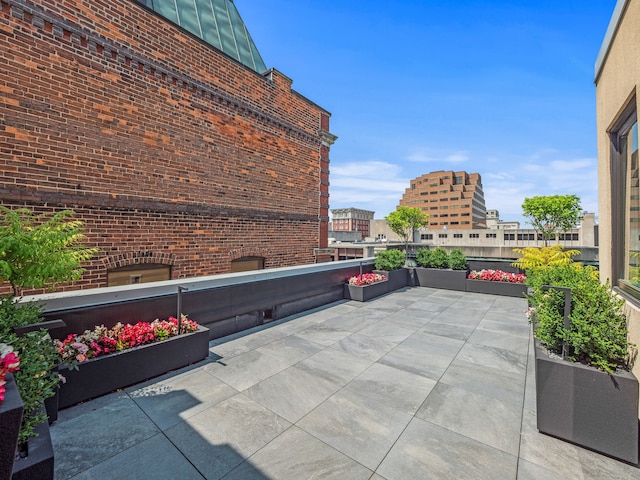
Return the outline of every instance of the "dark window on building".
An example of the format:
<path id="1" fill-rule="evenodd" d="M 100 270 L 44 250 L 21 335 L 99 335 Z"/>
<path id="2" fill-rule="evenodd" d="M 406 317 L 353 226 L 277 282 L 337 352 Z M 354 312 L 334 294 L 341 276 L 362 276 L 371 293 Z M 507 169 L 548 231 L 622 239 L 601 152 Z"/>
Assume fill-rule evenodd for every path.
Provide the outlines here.
<path id="1" fill-rule="evenodd" d="M 463 234 L 459 233 L 454 233 L 454 238 L 463 238 Z"/>
<path id="2" fill-rule="evenodd" d="M 421 240 L 432 240 L 433 238 L 433 234 L 421 234 Z"/>
<path id="3" fill-rule="evenodd" d="M 506 241 L 511 240 L 515 240 L 515 234 L 511 233 L 505 233 L 504 236 L 504 240 Z"/>
<path id="4" fill-rule="evenodd" d="M 497 238 L 496 233 L 487 233 L 486 236 L 486 238 Z"/>
<path id="5" fill-rule="evenodd" d="M 170 280 L 171 271 L 170 266 L 161 264 L 137 264 L 135 265 L 127 266 L 110 270 L 107 273 L 107 286 L 113 286 L 126 285 Z"/>
<path id="6" fill-rule="evenodd" d="M 469 234 L 469 238 L 479 238 L 479 234 L 477 233 L 471 233 L 473 234 Z"/>
<path id="7" fill-rule="evenodd" d="M 444 233 L 442 233 L 437 236 L 440 238 L 448 238 L 448 234 Z"/>
<path id="8" fill-rule="evenodd" d="M 238 272 L 256 270 L 264 269 L 264 257 L 241 257 L 243 258 L 236 259 L 231 262 L 231 272 Z"/>

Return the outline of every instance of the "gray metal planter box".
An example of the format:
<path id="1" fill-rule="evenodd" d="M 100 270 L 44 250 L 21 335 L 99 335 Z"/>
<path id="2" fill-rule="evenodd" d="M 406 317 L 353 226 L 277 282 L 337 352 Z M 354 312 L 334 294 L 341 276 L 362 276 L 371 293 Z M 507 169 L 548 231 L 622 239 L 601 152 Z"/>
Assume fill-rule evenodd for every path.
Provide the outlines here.
<path id="1" fill-rule="evenodd" d="M 498 295 L 523 298 L 527 291 L 527 286 L 523 284 L 507 282 L 494 281 L 476 280 L 466 278 L 466 291 L 469 292 L 481 293 Z"/>
<path id="2" fill-rule="evenodd" d="M 385 275 L 388 280 L 388 290 L 389 292 L 403 288 L 407 287 L 409 282 L 409 272 L 407 268 L 401 268 L 394 270 L 390 271 L 378 270 L 374 270 L 375 273 L 379 273 Z"/>
<path id="3" fill-rule="evenodd" d="M 452 290 L 461 291 L 466 291 L 466 278 L 469 270 L 436 269 L 432 268 L 416 267 L 415 270 L 419 286 Z"/>
<path id="4" fill-rule="evenodd" d="M 199 326 L 197 331 L 176 336 L 163 341 L 148 344 L 90 359 L 79 364 L 78 370 L 70 370 L 66 368 L 60 368 L 60 373 L 67 381 L 59 386 L 59 407 L 64 408 L 146 380 L 207 358 L 209 353 L 209 329 Z"/>
<path id="5" fill-rule="evenodd" d="M 18 438 L 24 406 L 13 377 L 10 373 L 6 375 L 6 388 L 4 401 L 0 405 L 0 480 L 10 480 L 15 454 L 17 448 Z"/>
<path id="6" fill-rule="evenodd" d="M 54 480 L 54 452 L 50 434 L 49 423 L 45 420 L 34 428 L 37 437 L 33 437 L 28 440 L 28 456 L 24 458 L 16 456 L 14 460 L 11 479 L 14 480 Z"/>
<path id="7" fill-rule="evenodd" d="M 632 373 L 624 371 L 612 375 L 583 364 L 565 361 L 560 358 L 551 358 L 545 348 L 536 340 L 535 350 L 537 425 L 539 431 L 625 461 L 634 464 L 638 464 L 638 381 Z"/>
<path id="8" fill-rule="evenodd" d="M 358 286 L 346 284 L 345 287 L 345 297 L 352 300 L 364 302 L 376 297 L 386 294 L 390 291 L 388 279 L 384 281 L 364 286 Z"/>

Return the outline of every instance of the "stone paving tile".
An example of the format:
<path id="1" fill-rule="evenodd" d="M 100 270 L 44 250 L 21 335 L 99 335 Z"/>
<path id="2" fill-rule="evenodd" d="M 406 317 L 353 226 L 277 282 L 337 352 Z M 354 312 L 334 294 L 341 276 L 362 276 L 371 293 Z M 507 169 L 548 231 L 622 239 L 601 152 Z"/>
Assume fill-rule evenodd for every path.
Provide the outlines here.
<path id="1" fill-rule="evenodd" d="M 166 430 L 165 433 L 169 439 L 196 468 L 209 480 L 217 480 L 226 474 L 291 426 L 291 423 L 241 394 L 238 394 Z"/>
<path id="2" fill-rule="evenodd" d="M 398 344 L 395 342 L 389 341 L 383 338 L 377 338 L 357 333 L 350 335 L 332 345 L 332 347 L 357 357 L 376 362 Z"/>
<path id="3" fill-rule="evenodd" d="M 265 480 L 269 479 L 288 480 L 337 479 L 354 480 L 367 480 L 371 478 L 372 471 L 300 429 L 294 426 L 287 430 L 224 477 L 223 480 Z"/>
<path id="4" fill-rule="evenodd" d="M 469 438 L 418 418 L 414 418 L 390 451 L 376 472 L 389 480 L 407 480 L 424 479 L 453 480 L 465 479 L 482 480 L 515 480 L 517 465 L 517 456 L 513 456 Z"/>
<path id="5" fill-rule="evenodd" d="M 432 379 L 380 364 L 374 364 L 344 387 L 343 391 L 349 391 L 363 395 L 406 413 L 414 415 L 437 383 Z"/>
<path id="6" fill-rule="evenodd" d="M 457 360 L 491 368 L 503 372 L 509 372 L 519 374 L 523 381 L 526 370 L 527 360 L 526 344 L 524 352 L 517 352 L 491 346 L 482 345 L 478 345 L 471 343 L 466 343 L 461 349 L 458 355 Z"/>
<path id="7" fill-rule="evenodd" d="M 482 329 L 482 321 L 468 339 L 467 342 L 471 344 L 493 347 L 504 350 L 508 350 L 514 352 L 516 355 L 521 356 L 523 352 L 527 352 L 529 340 L 528 336 L 518 336 L 505 333 L 490 331 Z"/>
<path id="8" fill-rule="evenodd" d="M 160 429 L 165 429 L 226 399 L 236 394 L 236 390 L 219 380 L 202 368 L 182 374 L 174 375 L 151 381 L 126 389 L 132 399 Z"/>
<path id="9" fill-rule="evenodd" d="M 55 446 L 55 477 L 59 480 L 65 480 L 106 460 L 158 434 L 160 431 L 131 399 L 112 397 L 112 401 L 98 403 L 86 402 L 92 405 L 74 418 L 60 418 L 51 432 L 52 441 Z"/>
<path id="10" fill-rule="evenodd" d="M 439 383 L 429 395 L 415 416 L 503 451 L 514 456 L 518 456 L 522 410 L 521 406 L 505 402 L 495 398 L 490 398 L 461 388 Z"/>
<path id="11" fill-rule="evenodd" d="M 468 337 L 472 334 L 477 327 L 473 325 L 465 325 L 446 323 L 441 322 L 436 320 L 428 323 L 418 331 L 424 333 L 457 339 L 460 340 L 466 341 Z"/>
<path id="12" fill-rule="evenodd" d="M 249 388 L 243 392 L 247 397 L 268 408 L 289 421 L 294 423 L 307 414 L 339 389 L 339 385 L 319 375 L 315 375 L 307 370 L 294 366 L 288 368 Z"/>
<path id="13" fill-rule="evenodd" d="M 300 428 L 360 463 L 371 470 L 375 470 L 410 421 L 412 416 L 378 402 L 360 394 L 342 390 L 331 397 L 312 412 L 297 423 Z"/>
<path id="14" fill-rule="evenodd" d="M 159 434 L 133 446 L 73 477 L 73 480 L 118 479 L 138 480 L 153 479 L 206 480 L 197 470 L 164 435 Z M 157 452 L 153 455 L 149 455 L 149 452 Z M 62 478 L 57 475 L 57 479 Z"/>
<path id="15" fill-rule="evenodd" d="M 374 362 L 351 355 L 347 353 L 329 348 L 321 351 L 314 355 L 298 363 L 296 367 L 305 371 L 313 375 L 327 380 L 341 387 L 359 375 L 373 364 Z"/>
<path id="16" fill-rule="evenodd" d="M 557 478 L 564 478 L 597 480 L 602 479 L 629 480 L 637 480 L 640 476 L 639 468 L 587 450 L 564 441 L 537 432 L 535 413 L 525 409 L 523 413 L 523 419 L 520 454 L 521 458 L 544 469 L 555 473 Z"/>

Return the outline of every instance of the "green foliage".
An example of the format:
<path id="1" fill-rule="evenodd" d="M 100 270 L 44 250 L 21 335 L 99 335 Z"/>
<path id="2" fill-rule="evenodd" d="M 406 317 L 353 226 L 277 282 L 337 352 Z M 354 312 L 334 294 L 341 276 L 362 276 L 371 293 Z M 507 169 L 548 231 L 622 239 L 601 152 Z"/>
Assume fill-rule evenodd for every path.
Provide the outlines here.
<path id="1" fill-rule="evenodd" d="M 15 327 L 30 325 L 39 322 L 42 308 L 32 302 L 20 304 L 12 297 L 0 298 L 0 342 L 12 345 L 20 360 L 20 369 L 14 373 L 16 384 L 24 405 L 24 410 L 19 437 L 20 444 L 35 435 L 34 428 L 39 424 L 46 420 L 46 415 L 41 412 L 42 402 L 55 394 L 55 389 L 59 382 L 59 377 L 55 370 L 59 359 L 58 354 L 46 330 L 33 331 L 19 337 L 14 332 Z"/>
<path id="2" fill-rule="evenodd" d="M 430 260 L 431 252 L 429 249 L 425 248 L 421 248 L 417 251 L 416 256 L 416 262 L 418 266 L 423 267 L 427 267 L 431 262 Z"/>
<path id="3" fill-rule="evenodd" d="M 76 281 L 80 278 L 84 270 L 80 267 L 81 263 L 87 260 L 96 253 L 98 249 L 89 249 L 80 244 L 84 237 L 81 232 L 82 222 L 72 219 L 73 212 L 68 210 L 62 211 L 53 215 L 49 218 L 36 216 L 28 209 L 13 210 L 0 206 L 0 278 L 10 283 L 13 289 L 14 295 L 19 295 L 24 287 L 31 287 L 35 288 L 50 287 L 60 282 Z"/>
<path id="4" fill-rule="evenodd" d="M 413 240 L 413 232 L 418 229 L 428 225 L 428 221 L 429 215 L 424 213 L 418 208 L 399 206 L 396 211 L 390 213 L 385 219 L 390 229 L 401 238 L 405 245 L 405 263 L 406 261 L 406 253 L 408 249 L 408 244 L 410 240 Z"/>
<path id="5" fill-rule="evenodd" d="M 429 250 L 424 248 L 419 249 L 416 255 L 416 262 L 419 266 L 427 268 L 440 268 L 442 269 L 449 268 L 449 256 L 444 248 L 438 247 L 433 250 Z M 466 257 L 465 259 L 465 266 L 466 264 Z"/>
<path id="6" fill-rule="evenodd" d="M 513 262 L 511 265 L 526 271 L 538 268 L 544 268 L 568 265 L 572 262 L 572 257 L 580 254 L 580 250 L 565 250 L 562 245 L 557 244 L 552 246 L 516 248 L 513 251 L 522 255 L 522 257 Z"/>
<path id="7" fill-rule="evenodd" d="M 533 317 L 536 323 L 535 336 L 551 351 L 561 354 L 563 341 L 568 346 L 570 360 L 584 363 L 609 372 L 614 372 L 617 367 L 627 367 L 629 356 L 629 349 L 634 346 L 628 342 L 627 320 L 623 311 L 624 301 L 615 295 L 608 284 L 600 283 L 597 270 L 592 267 L 583 267 L 577 263 L 549 268 L 536 269 L 533 274 L 528 276 L 527 284 L 532 288 L 532 293 L 528 295 L 529 301 L 535 310 Z M 570 329 L 564 328 L 564 295 L 558 290 L 542 291 L 542 285 L 569 287 L 571 291 L 571 302 Z"/>
<path id="8" fill-rule="evenodd" d="M 580 199 L 575 195 L 553 195 L 549 196 L 535 196 L 531 198 L 525 198 L 522 207 L 524 216 L 528 218 L 533 227 L 541 233 L 547 246 L 548 240 L 555 238 L 558 232 L 563 232 L 575 227 L 580 219 L 581 215 L 581 210 Z"/>
<path id="9" fill-rule="evenodd" d="M 453 270 L 467 270 L 467 259 L 465 254 L 459 248 L 455 248 L 449 253 L 448 262 L 448 267 Z"/>
<path id="10" fill-rule="evenodd" d="M 389 271 L 401 268 L 405 265 L 405 257 L 404 253 L 400 250 L 394 249 L 389 250 L 381 251 L 376 256 L 375 262 L 375 266 L 376 270 L 380 270 Z"/>

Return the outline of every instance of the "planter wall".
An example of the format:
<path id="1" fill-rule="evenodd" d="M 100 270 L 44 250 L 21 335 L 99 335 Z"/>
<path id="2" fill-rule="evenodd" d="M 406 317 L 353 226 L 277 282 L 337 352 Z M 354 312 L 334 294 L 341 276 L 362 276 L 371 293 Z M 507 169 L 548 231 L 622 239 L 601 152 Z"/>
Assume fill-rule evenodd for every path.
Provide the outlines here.
<path id="1" fill-rule="evenodd" d="M 196 332 L 184 334 L 161 341 L 94 358 L 79 364 L 79 370 L 70 370 L 66 368 L 60 368 L 60 373 L 66 378 L 66 382 L 59 387 L 59 407 L 64 408 L 146 380 L 204 359 L 209 355 L 209 333 L 207 328 L 200 326 Z"/>
<path id="2" fill-rule="evenodd" d="M 416 267 L 415 272 L 419 286 L 452 290 L 461 291 L 466 291 L 466 279 L 468 272 L 467 270 L 438 269 L 432 268 Z"/>
<path id="3" fill-rule="evenodd" d="M 466 278 L 466 292 L 472 292 L 507 296 L 514 297 L 523 298 L 527 291 L 527 286 L 524 284 L 494 281 L 476 280 Z"/>
<path id="4" fill-rule="evenodd" d="M 373 271 L 374 258 L 294 267 L 278 268 L 247 272 L 129 286 L 103 288 L 78 292 L 62 292 L 35 296 L 26 299 L 39 301 L 45 306 L 45 320 L 62 319 L 67 326 L 51 332 L 54 338 L 62 338 L 71 333 L 77 333 L 101 324 L 111 328 L 116 322 L 133 323 L 167 317 L 176 312 L 176 292 L 178 286 L 185 286 L 190 290 L 183 292 L 183 312 L 188 314 L 190 318 L 209 329 L 210 339 L 218 338 L 300 312 L 344 299 L 344 283 L 352 276 Z"/>
<path id="5" fill-rule="evenodd" d="M 390 271 L 378 270 L 374 270 L 375 273 L 379 273 L 385 275 L 388 280 L 389 285 L 388 287 L 388 291 L 392 291 L 407 287 L 409 283 L 409 271 L 406 267 Z"/>
<path id="6" fill-rule="evenodd" d="M 613 375 L 582 364 L 565 361 L 559 358 L 551 358 L 544 347 L 536 340 L 535 352 L 537 425 L 539 431 L 574 443 L 633 464 L 638 464 L 638 380 L 629 372 L 622 371 Z"/>
<path id="7" fill-rule="evenodd" d="M 11 476 L 21 423 L 23 408 L 23 403 L 12 375 L 8 373 L 5 378 L 6 382 L 5 387 L 5 396 L 4 400 L 0 405 L 0 480 L 9 480 Z"/>
<path id="8" fill-rule="evenodd" d="M 28 456 L 24 458 L 16 456 L 13 465 L 12 480 L 53 480 L 54 476 L 54 453 L 50 433 L 48 421 L 44 421 L 35 428 L 37 436 L 29 439 L 28 446 Z"/>
<path id="9" fill-rule="evenodd" d="M 368 285 L 358 286 L 346 284 L 345 287 L 345 298 L 357 301 L 365 302 L 371 299 L 385 294 L 391 291 L 389 282 L 388 280 Z"/>

